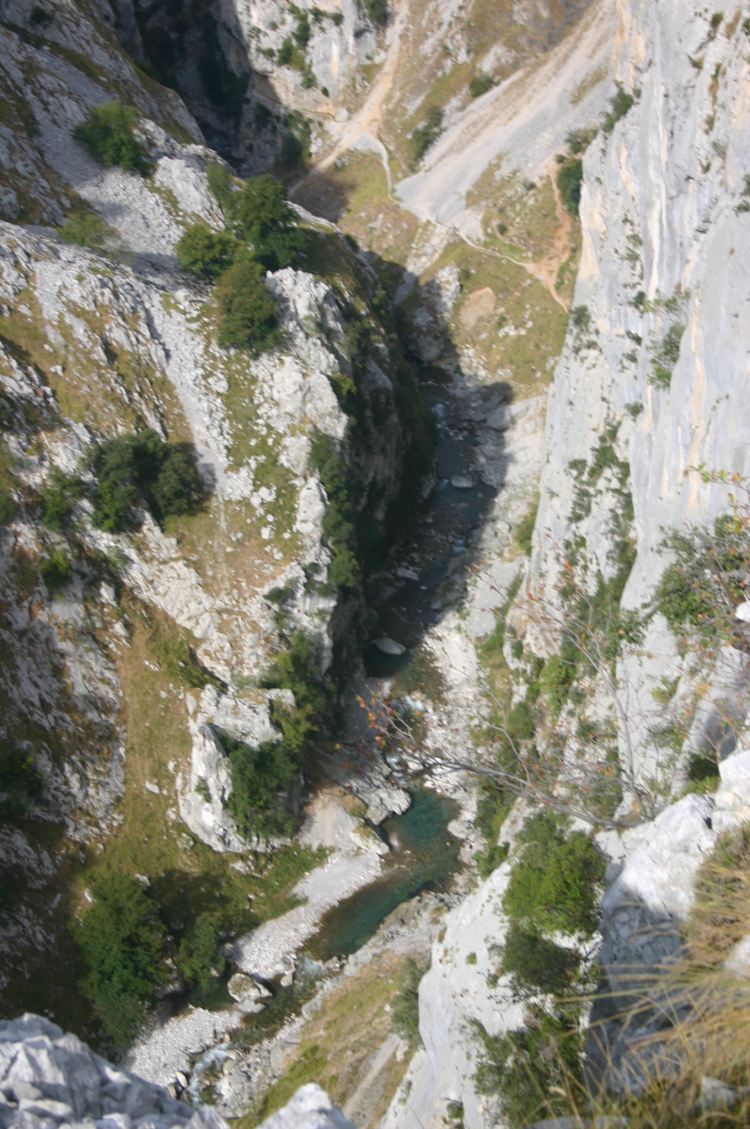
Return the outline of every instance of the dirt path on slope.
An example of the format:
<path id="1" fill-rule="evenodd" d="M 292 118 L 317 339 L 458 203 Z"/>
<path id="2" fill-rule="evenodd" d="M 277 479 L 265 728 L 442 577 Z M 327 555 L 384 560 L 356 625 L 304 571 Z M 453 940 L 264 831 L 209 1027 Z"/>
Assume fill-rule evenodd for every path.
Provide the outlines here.
<path id="1" fill-rule="evenodd" d="M 468 192 L 491 162 L 503 156 L 505 170 L 517 171 L 533 179 L 545 174 L 555 152 L 564 150 L 567 132 L 593 123 L 605 107 L 610 85 L 601 81 L 576 100 L 575 95 L 587 77 L 609 60 L 616 29 L 615 0 L 600 0 L 559 45 L 539 61 L 529 65 L 473 102 L 432 146 L 421 170 L 399 183 L 395 192 L 401 201 L 422 220 L 440 221 L 447 226 L 456 226 L 467 234 L 477 227 L 465 201 Z"/>
<path id="2" fill-rule="evenodd" d="M 388 31 L 388 41 L 386 58 L 363 104 L 344 126 L 341 136 L 331 151 L 312 167 L 309 173 L 294 185 L 293 190 L 299 188 L 306 180 L 327 169 L 346 152 L 356 148 L 362 148 L 377 152 L 381 159 L 386 177 L 389 196 L 393 190 L 388 150 L 378 135 L 378 130 L 385 105 L 391 90 L 398 66 L 402 33 L 409 17 L 409 0 L 398 0 L 393 6 L 395 18 Z"/>
<path id="3" fill-rule="evenodd" d="M 402 1042 L 397 1035 L 390 1033 L 373 1056 L 366 1072 L 343 1107 L 344 1114 L 357 1126 L 368 1126 L 371 1122 L 374 1114 L 387 1092 L 388 1077 L 387 1073 L 392 1059 Z"/>

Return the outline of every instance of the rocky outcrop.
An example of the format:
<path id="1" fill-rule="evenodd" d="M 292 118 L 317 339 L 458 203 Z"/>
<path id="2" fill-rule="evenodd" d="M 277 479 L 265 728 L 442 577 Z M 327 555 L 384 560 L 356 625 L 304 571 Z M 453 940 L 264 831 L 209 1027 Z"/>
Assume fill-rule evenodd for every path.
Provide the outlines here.
<path id="1" fill-rule="evenodd" d="M 115 1122 L 123 1127 L 138 1126 L 166 1129 L 188 1125 L 193 1129 L 223 1129 L 225 1123 L 209 1107 L 195 1110 L 169 1096 L 164 1090 L 112 1065 L 91 1051 L 85 1043 L 40 1016 L 26 1015 L 18 1020 L 0 1022 L 0 1126 L 24 1125 L 31 1129 L 75 1123 L 104 1129 Z"/>
<path id="2" fill-rule="evenodd" d="M 226 1129 L 226 1122 L 208 1106 L 194 1108 L 172 1098 L 165 1090 L 115 1066 L 91 1051 L 85 1043 L 40 1016 L 26 1015 L 16 1020 L 0 1022 L 0 1125 L 5 1129 L 18 1125 L 28 1129 L 48 1129 L 73 1123 L 93 1129 L 107 1129 L 115 1124 L 125 1129 L 176 1129 L 182 1125 L 191 1129 Z M 354 1129 L 349 1121 L 318 1086 L 311 1084 L 301 1087 L 284 1108 L 262 1123 L 265 1129 Z"/>

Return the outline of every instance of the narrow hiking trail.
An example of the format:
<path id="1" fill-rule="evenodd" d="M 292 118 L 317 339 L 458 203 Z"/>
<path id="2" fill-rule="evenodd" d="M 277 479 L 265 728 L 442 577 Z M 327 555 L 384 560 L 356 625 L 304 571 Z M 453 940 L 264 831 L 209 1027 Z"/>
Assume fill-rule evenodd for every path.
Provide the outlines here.
<path id="1" fill-rule="evenodd" d="M 293 190 L 327 169 L 352 150 L 368 150 L 378 155 L 386 176 L 387 200 L 403 207 L 453 240 L 457 238 L 479 253 L 513 263 L 542 285 L 560 307 L 569 312 L 569 303 L 557 290 L 560 267 L 570 258 L 574 245 L 574 222 L 562 204 L 556 182 L 554 156 L 564 149 L 568 131 L 590 125 L 604 107 L 610 85 L 600 79 L 580 98 L 576 92 L 606 65 L 615 17 L 615 0 L 606 0 L 592 7 L 582 21 L 555 49 L 468 105 L 429 150 L 421 170 L 393 185 L 390 155 L 379 131 L 398 71 L 402 40 L 411 15 L 411 0 L 396 0 L 394 21 L 389 29 L 385 60 L 362 106 L 343 127 L 336 144 L 314 164 Z M 550 176 L 558 222 L 550 247 L 540 259 L 515 258 L 486 244 L 477 235 L 477 211 L 466 206 L 466 195 L 492 162 L 501 158 L 509 170 L 538 177 Z M 560 107 L 560 112 L 550 116 L 550 106 Z"/>

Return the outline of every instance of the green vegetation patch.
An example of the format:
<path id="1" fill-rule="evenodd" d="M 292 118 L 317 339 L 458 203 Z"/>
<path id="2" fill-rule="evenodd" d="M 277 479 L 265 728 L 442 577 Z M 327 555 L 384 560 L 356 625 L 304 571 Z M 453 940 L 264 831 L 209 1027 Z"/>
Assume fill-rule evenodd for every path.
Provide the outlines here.
<path id="1" fill-rule="evenodd" d="M 745 579 L 750 569 L 750 545 L 747 516 L 738 510 L 716 518 L 712 528 L 698 528 L 686 533 L 673 531 L 663 542 L 661 551 L 673 553 L 675 559 L 665 570 L 656 589 L 653 607 L 663 615 L 675 635 L 684 640 L 693 637 L 707 647 L 725 643 L 745 648 L 741 627 L 734 617 L 734 609 L 746 598 Z"/>
<path id="2" fill-rule="evenodd" d="M 139 119 L 138 111 L 133 107 L 117 102 L 109 102 L 92 108 L 86 120 L 75 127 L 73 137 L 85 147 L 91 156 L 106 167 L 119 167 L 126 171 L 139 173 L 144 176 L 151 170 L 144 148 L 134 135 L 134 129 Z"/>
<path id="3" fill-rule="evenodd" d="M 598 926 L 597 904 L 606 866 L 605 860 L 589 836 L 581 832 L 566 833 L 566 823 L 562 818 L 540 812 L 528 821 L 522 835 L 524 849 L 513 870 L 503 901 L 504 907 L 509 916 L 530 928 L 548 932 L 561 932 L 584 938 L 590 937 Z"/>
<path id="4" fill-rule="evenodd" d="M 197 468 L 193 446 L 186 443 L 169 444 L 152 430 L 145 430 L 105 441 L 93 453 L 92 464 L 96 479 L 93 520 L 98 527 L 108 532 L 120 532 L 136 526 L 136 506 L 144 501 L 158 522 L 163 522 L 167 516 L 192 513 L 200 509 L 205 500 L 206 490 Z"/>

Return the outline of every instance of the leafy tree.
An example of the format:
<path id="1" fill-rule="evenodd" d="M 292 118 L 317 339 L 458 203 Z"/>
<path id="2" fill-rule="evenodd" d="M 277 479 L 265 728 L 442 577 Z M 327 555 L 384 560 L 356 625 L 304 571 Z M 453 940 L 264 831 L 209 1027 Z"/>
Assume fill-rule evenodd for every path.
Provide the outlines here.
<path id="1" fill-rule="evenodd" d="M 230 233 L 224 231 L 218 232 L 211 230 L 205 223 L 195 223 L 188 227 L 176 245 L 175 252 L 178 261 L 183 270 L 206 279 L 215 279 L 232 265 L 237 249 L 236 242 Z"/>
<path id="2" fill-rule="evenodd" d="M 164 975 L 163 955 L 166 933 L 153 900 L 137 881 L 122 873 L 114 873 L 93 884 L 94 903 L 73 930 L 85 970 L 83 989 L 92 1002 L 103 1027 L 118 1049 L 126 1047 L 143 1018 L 146 1004 Z"/>
<path id="3" fill-rule="evenodd" d="M 42 778 L 32 753 L 5 739 L 0 739 L 0 811 L 13 815 L 21 814 L 34 804 L 40 797 L 42 792 Z"/>
<path id="4" fill-rule="evenodd" d="M 574 832 L 566 837 L 564 821 L 545 813 L 540 813 L 530 819 L 524 832 L 525 849 L 514 867 L 503 901 L 507 914 L 533 931 L 562 932 L 589 938 L 598 924 L 597 903 L 599 890 L 604 877 L 605 861 L 589 836 L 581 832 Z"/>
<path id="5" fill-rule="evenodd" d="M 214 976 L 221 975 L 224 970 L 225 961 L 218 948 L 219 934 L 217 919 L 211 914 L 204 913 L 199 915 L 195 921 L 189 928 L 180 942 L 176 959 L 177 967 L 185 980 L 201 989 L 207 988 Z"/>
<path id="6" fill-rule="evenodd" d="M 285 741 L 267 741 L 253 747 L 222 734 L 221 740 L 229 759 L 232 783 L 232 789 L 227 805 L 241 835 L 246 838 L 256 835 L 263 838 L 290 834 L 294 828 L 294 818 L 288 804 L 290 788 L 299 775 L 299 756 Z"/>
<path id="7" fill-rule="evenodd" d="M 117 102 L 111 102 L 94 107 L 86 120 L 75 127 L 73 135 L 99 163 L 107 167 L 116 166 L 128 171 L 146 174 L 149 170 L 149 164 L 142 146 L 132 132 L 139 118 L 136 108 Z"/>
<path id="8" fill-rule="evenodd" d="M 193 448 L 187 443 L 168 444 L 155 432 L 149 429 L 118 437 L 102 444 L 93 455 L 93 466 L 97 479 L 94 497 L 94 524 L 109 532 L 123 531 L 134 524 L 136 506 L 141 500 L 147 504 L 158 521 L 162 521 L 168 516 L 195 512 L 205 500 L 205 487 L 197 469 Z"/>
<path id="9" fill-rule="evenodd" d="M 263 268 L 251 259 L 241 258 L 219 278 L 217 289 L 217 296 L 220 313 L 218 340 L 221 345 L 246 349 L 254 356 L 276 345 L 279 338 L 276 300 L 265 285 Z"/>
<path id="10" fill-rule="evenodd" d="M 270 271 L 290 265 L 301 250 L 302 240 L 296 225 L 295 215 L 287 202 L 282 184 L 270 175 L 265 174 L 247 180 L 240 191 L 233 195 L 231 213 L 237 233 L 251 244 L 255 258 Z"/>

